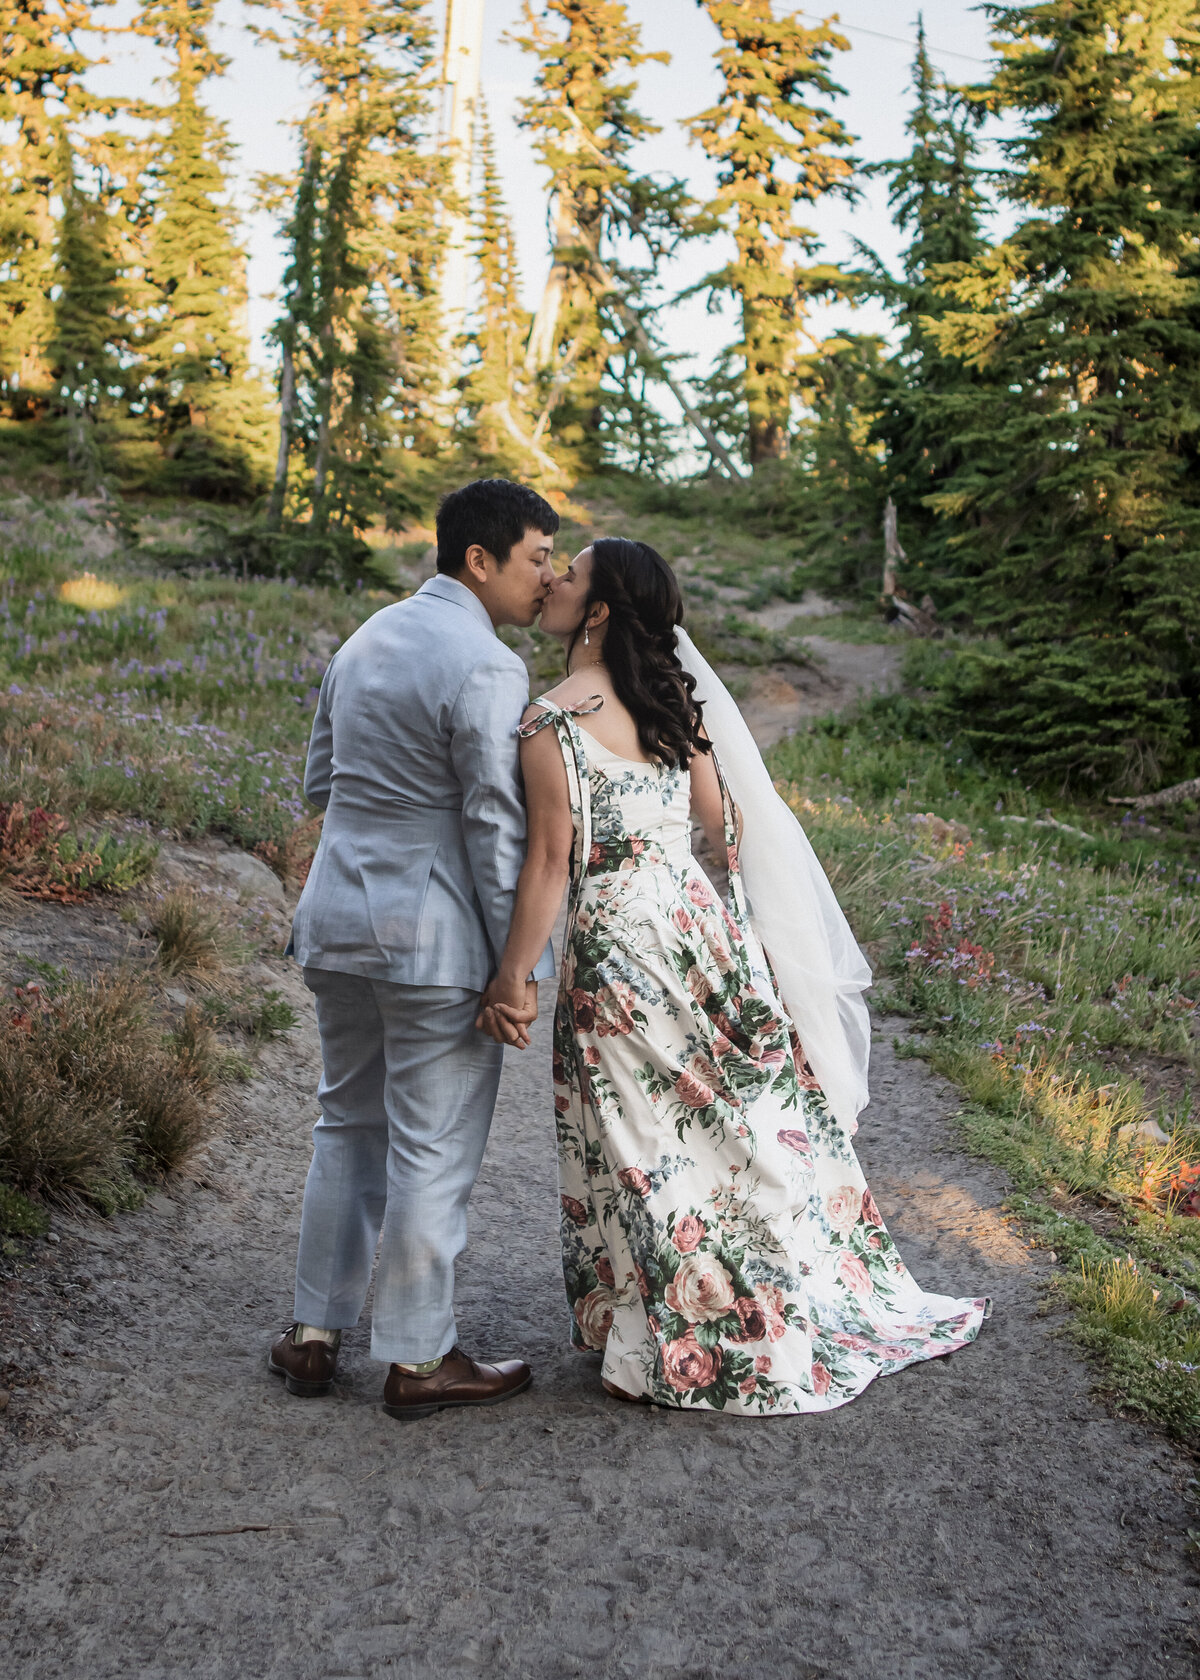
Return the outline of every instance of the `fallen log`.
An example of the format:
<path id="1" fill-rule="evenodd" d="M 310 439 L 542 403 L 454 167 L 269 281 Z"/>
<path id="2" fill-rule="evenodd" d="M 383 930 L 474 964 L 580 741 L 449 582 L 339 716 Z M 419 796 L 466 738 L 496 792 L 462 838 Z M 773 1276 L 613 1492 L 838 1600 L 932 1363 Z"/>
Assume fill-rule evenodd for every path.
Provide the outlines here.
<path id="1" fill-rule="evenodd" d="M 1126 806 L 1135 809 L 1149 809 L 1173 805 L 1189 799 L 1200 799 L 1200 776 L 1185 781 L 1154 793 L 1135 797 L 1122 797 L 1108 796 L 1107 803 L 1114 805 Z"/>

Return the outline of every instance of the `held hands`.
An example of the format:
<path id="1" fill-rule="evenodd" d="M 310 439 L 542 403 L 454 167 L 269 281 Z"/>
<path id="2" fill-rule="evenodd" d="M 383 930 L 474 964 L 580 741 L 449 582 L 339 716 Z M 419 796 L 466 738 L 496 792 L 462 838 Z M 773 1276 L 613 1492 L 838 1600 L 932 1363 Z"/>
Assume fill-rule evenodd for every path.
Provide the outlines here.
<path id="1" fill-rule="evenodd" d="M 475 1025 L 500 1044 L 524 1048 L 530 1044 L 529 1028 L 538 1016 L 537 981 L 514 980 L 500 972 L 484 992 Z"/>

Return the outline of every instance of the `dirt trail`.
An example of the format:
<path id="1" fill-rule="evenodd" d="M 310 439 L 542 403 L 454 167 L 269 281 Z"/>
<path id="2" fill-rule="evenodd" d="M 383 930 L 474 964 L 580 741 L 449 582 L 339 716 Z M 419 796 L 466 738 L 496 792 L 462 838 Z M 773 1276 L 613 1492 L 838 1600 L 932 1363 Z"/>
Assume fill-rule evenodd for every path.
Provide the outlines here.
<path id="1" fill-rule="evenodd" d="M 0 1672 L 27 1680 L 268 1680 L 489 1675 L 525 1680 L 750 1680 L 1181 1680 L 1195 1672 L 1196 1576 L 1183 1554 L 1182 1467 L 1173 1452 L 1138 1426 L 1110 1418 L 1089 1396 L 1089 1373 L 1038 1310 L 1039 1263 L 998 1217 L 999 1175 L 953 1150 L 953 1098 L 919 1061 L 898 1059 L 883 1022 L 861 1149 L 878 1198 L 915 1273 L 930 1287 L 995 1296 L 996 1313 L 976 1347 L 876 1383 L 858 1403 L 826 1417 L 752 1421 L 627 1408 L 601 1394 L 595 1360 L 568 1352 L 558 1263 L 546 1020 L 531 1053 L 510 1055 L 460 1288 L 462 1339 L 474 1350 L 528 1355 L 536 1387 L 508 1405 L 402 1426 L 384 1416 L 363 1328 L 348 1337 L 337 1394 L 322 1401 L 293 1401 L 264 1369 L 270 1331 L 285 1320 L 319 1051 L 306 993 L 282 962 L 278 980 L 303 1012 L 302 1027 L 271 1048 L 237 1118 L 189 1180 L 117 1224 L 59 1222 L 62 1243 L 22 1281 L 23 1358 L 45 1364 L 45 1382 L 11 1399 L 7 1463 L 0 1481 Z"/>
<path id="2" fill-rule="evenodd" d="M 815 661 L 807 669 L 789 663 L 753 673 L 740 706 L 761 748 L 772 746 L 796 729 L 804 720 L 851 707 L 863 697 L 892 690 L 899 686 L 904 646 L 896 642 L 845 642 L 808 628 L 838 609 L 836 604 L 810 592 L 801 603 L 774 602 L 762 608 L 744 610 L 743 616 L 771 631 L 800 630 L 797 639 Z"/>

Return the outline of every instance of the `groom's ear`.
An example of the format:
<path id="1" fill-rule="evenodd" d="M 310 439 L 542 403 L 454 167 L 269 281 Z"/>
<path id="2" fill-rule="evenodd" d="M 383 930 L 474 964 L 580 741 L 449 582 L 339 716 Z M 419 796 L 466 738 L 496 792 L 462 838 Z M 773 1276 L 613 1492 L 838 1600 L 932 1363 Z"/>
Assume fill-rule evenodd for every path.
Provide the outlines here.
<path id="1" fill-rule="evenodd" d="M 486 583 L 488 579 L 487 561 L 494 561 L 494 556 L 481 545 L 476 543 L 468 546 L 465 552 L 463 572 L 478 583 Z"/>

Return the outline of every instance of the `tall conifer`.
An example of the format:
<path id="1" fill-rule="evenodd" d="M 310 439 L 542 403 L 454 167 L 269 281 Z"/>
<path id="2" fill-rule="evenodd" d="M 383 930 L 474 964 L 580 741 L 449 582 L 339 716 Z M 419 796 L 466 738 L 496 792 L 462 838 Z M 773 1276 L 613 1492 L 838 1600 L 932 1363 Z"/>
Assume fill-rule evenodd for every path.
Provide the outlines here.
<path id="1" fill-rule="evenodd" d="M 115 340 L 121 331 L 122 295 L 107 216 L 101 204 L 82 188 L 77 178 L 75 157 L 64 125 L 59 126 L 54 158 L 56 193 L 61 206 L 54 249 L 52 321 L 47 353 L 56 402 L 66 419 L 68 467 L 76 483 L 88 491 L 99 488 L 102 481 L 102 457 L 96 429 L 102 406 L 122 380 Z"/>
<path id="2" fill-rule="evenodd" d="M 146 392 L 177 487 L 216 497 L 247 492 L 261 469 L 267 420 L 261 390 L 249 372 L 245 318 L 245 274 L 226 172 L 230 152 L 224 129 L 205 108 L 199 96 L 205 80 L 222 72 L 227 62 L 208 42 L 216 0 L 151 0 L 140 12 L 136 28 L 169 53 L 172 94 L 152 167 L 154 214 L 146 245 L 151 314 L 142 339 Z"/>
<path id="3" fill-rule="evenodd" d="M 409 504 L 396 476 L 398 449 L 435 448 L 433 405 L 441 387 L 437 286 L 438 208 L 444 196 L 445 163 L 425 145 L 432 114 L 431 29 L 424 0 L 332 0 L 296 0 L 295 4 L 272 3 L 284 23 L 262 32 L 304 71 L 314 91 L 313 105 L 299 124 L 302 165 L 293 181 L 266 184 L 282 213 L 289 256 L 283 311 L 274 331 L 282 353 L 280 462 L 271 516 L 281 515 L 288 464 L 298 447 L 304 468 L 295 480 L 296 501 L 317 536 L 333 527 L 352 531 Z"/>
<path id="4" fill-rule="evenodd" d="M 91 61 L 76 40 L 91 16 L 85 0 L 0 0 L 0 387 L 13 411 L 22 416 L 47 398 L 51 382 L 50 341 L 55 330 L 51 294 L 55 282 L 56 216 L 56 181 L 62 170 L 61 125 L 101 105 L 84 90 L 82 78 Z"/>
<path id="5" fill-rule="evenodd" d="M 865 251 L 880 281 L 880 295 L 894 307 L 903 338 L 881 386 L 873 435 L 887 450 L 886 474 L 881 482 L 898 506 L 902 537 L 925 581 L 944 563 L 942 540 L 949 534 L 944 521 L 937 521 L 927 503 L 963 463 L 959 440 L 971 414 L 982 375 L 957 357 L 942 354 L 928 327 L 951 307 L 943 282 L 948 272 L 979 260 L 988 248 L 982 225 L 988 206 L 983 188 L 975 110 L 937 75 L 928 56 L 923 23 L 919 23 L 913 78 L 916 101 L 906 126 L 913 145 L 905 158 L 871 166 L 871 173 L 887 175 L 894 222 L 908 237 L 901 277 L 893 278 L 873 254 Z"/>
<path id="6" fill-rule="evenodd" d="M 486 108 L 481 104 L 474 123 L 478 186 L 473 196 L 474 247 L 478 274 L 478 296 L 475 328 L 470 337 L 474 357 L 463 380 L 471 446 L 482 462 L 494 464 L 494 470 L 518 474 L 531 468 L 558 477 L 558 467 L 533 438 L 534 420 L 529 407 L 534 385 L 524 368 L 524 348 L 531 318 L 520 302 L 518 264 L 513 229 L 504 199 L 496 162 L 493 136 Z"/>
<path id="7" fill-rule="evenodd" d="M 1003 191 L 1022 219 L 1008 241 L 958 270 L 951 290 L 956 309 L 929 326 L 942 351 L 969 360 L 985 376 L 962 426 L 960 465 L 932 502 L 952 523 L 960 601 L 976 623 L 1000 631 L 1008 645 L 1002 656 L 968 658 L 955 666 L 956 704 L 970 708 L 980 742 L 1016 754 L 1034 773 L 1093 776 L 1135 786 L 1182 762 L 1187 742 L 1197 740 L 1200 607 L 1195 581 L 1200 545 L 1195 459 L 1200 412 L 1200 205 L 1195 186 L 1198 149 L 1195 8 L 1191 0 L 1150 0 L 1136 13 L 1112 0 L 1049 0 L 1035 6 L 989 8 L 1004 54 L 985 95 L 992 107 L 1020 119 Z"/>
<path id="8" fill-rule="evenodd" d="M 536 153 L 549 172 L 552 266 L 529 337 L 528 366 L 540 377 L 543 414 L 559 446 L 583 469 L 596 469 L 603 457 L 610 412 L 603 383 L 614 359 L 640 361 L 653 375 L 670 377 L 650 326 L 649 291 L 656 263 L 677 243 L 683 229 L 684 195 L 679 182 L 660 183 L 636 173 L 629 158 L 637 142 L 659 129 L 633 106 L 633 72 L 648 61 L 668 62 L 669 54 L 643 50 L 640 27 L 630 20 L 625 0 L 546 0 L 540 13 L 526 0 L 519 43 L 537 58 L 536 94 L 522 102 L 520 123 L 534 135 Z M 616 244 L 627 235 L 641 241 L 649 262 L 638 270 L 618 262 Z"/>
<path id="9" fill-rule="evenodd" d="M 735 257 L 694 289 L 732 297 L 740 315 L 741 333 L 726 359 L 725 387 L 732 387 L 743 409 L 747 457 L 753 465 L 786 453 L 791 404 L 801 362 L 806 299 L 840 290 L 843 282 L 835 267 L 796 261 L 796 252 L 811 260 L 820 246 L 816 233 L 796 223 L 796 208 L 830 193 L 850 194 L 853 164 L 846 154 L 852 137 L 825 106 L 808 103 L 812 94 L 825 101 L 842 92 L 829 73 L 832 56 L 850 45 L 830 24 L 803 27 L 797 15 L 775 16 L 770 0 L 699 0 L 723 38 L 717 59 L 724 83 L 718 102 L 689 121 L 687 129 L 718 168 L 718 192 L 707 208 L 710 226 L 732 235 Z"/>

